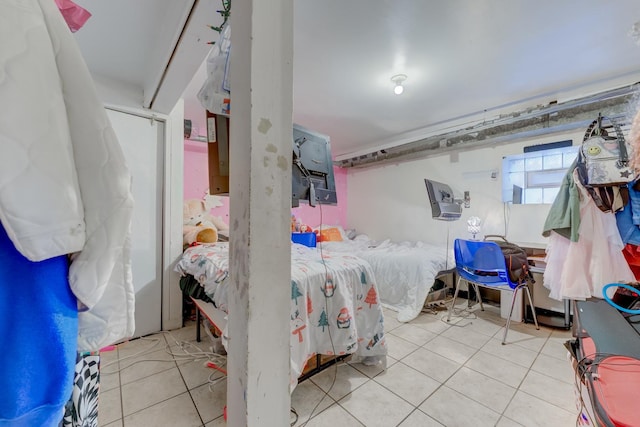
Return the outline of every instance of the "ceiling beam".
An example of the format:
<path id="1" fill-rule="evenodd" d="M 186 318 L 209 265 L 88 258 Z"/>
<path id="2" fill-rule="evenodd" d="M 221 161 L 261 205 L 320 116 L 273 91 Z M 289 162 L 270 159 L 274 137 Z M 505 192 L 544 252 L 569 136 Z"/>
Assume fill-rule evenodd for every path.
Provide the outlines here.
<path id="1" fill-rule="evenodd" d="M 502 115 L 495 119 L 481 122 L 471 126 L 452 131 L 431 136 L 411 142 L 334 162 L 337 166 L 346 168 L 355 167 L 363 167 L 385 163 L 394 163 L 419 159 L 443 154 L 447 152 L 484 147 L 512 142 L 523 139 L 583 128 L 584 129 L 600 114 L 626 120 L 630 102 L 635 98 L 640 87 L 640 82 L 632 85 L 561 103 L 551 103 L 546 105 Z"/>
<path id="2" fill-rule="evenodd" d="M 184 91 L 211 50 L 211 42 L 217 40 L 218 34 L 208 26 L 219 26 L 222 22 L 222 16 L 216 11 L 221 8 L 220 0 L 196 0 L 184 7 L 182 20 L 183 24 L 176 30 L 164 44 L 160 40 L 158 45 L 171 47 L 164 52 L 161 64 L 155 67 L 156 75 L 145 84 L 144 93 L 144 106 L 159 112 L 166 113 L 170 112 L 181 97 Z"/>

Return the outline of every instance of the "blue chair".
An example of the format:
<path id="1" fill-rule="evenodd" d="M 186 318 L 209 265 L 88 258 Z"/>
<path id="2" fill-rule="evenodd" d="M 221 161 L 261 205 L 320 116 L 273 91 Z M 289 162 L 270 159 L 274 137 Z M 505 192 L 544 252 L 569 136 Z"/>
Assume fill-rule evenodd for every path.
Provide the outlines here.
<path id="1" fill-rule="evenodd" d="M 516 283 L 512 282 L 509 276 L 502 250 L 495 242 L 487 241 L 476 241 L 458 239 L 454 240 L 454 253 L 458 278 L 453 300 L 449 309 L 447 319 L 449 323 L 454 308 L 460 285 L 460 281 L 464 280 L 474 288 L 481 310 L 484 310 L 478 287 L 484 287 L 501 290 L 508 290 L 513 292 L 511 307 L 507 320 L 502 345 L 506 344 L 506 340 L 512 314 L 518 291 L 524 288 L 532 311 L 536 330 L 539 328 L 528 284 L 526 280 Z"/>

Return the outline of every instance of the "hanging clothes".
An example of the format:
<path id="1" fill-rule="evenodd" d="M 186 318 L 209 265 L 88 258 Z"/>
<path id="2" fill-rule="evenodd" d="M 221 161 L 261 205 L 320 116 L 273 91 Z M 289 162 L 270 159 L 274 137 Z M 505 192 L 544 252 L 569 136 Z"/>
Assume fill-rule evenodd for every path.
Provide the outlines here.
<path id="1" fill-rule="evenodd" d="M 100 380 L 100 354 L 97 352 L 84 352 L 77 354 L 73 384 L 73 389 L 71 397 L 65 407 L 65 411 L 63 419 L 59 427 L 98 427 L 99 388 Z"/>
<path id="2" fill-rule="evenodd" d="M 616 212 L 616 223 L 622 240 L 626 245 L 623 251 L 623 255 L 628 264 L 635 276 L 636 280 L 640 280 L 640 192 L 634 188 L 638 185 L 638 181 L 628 184 L 629 200 L 628 204 L 623 210 Z"/>
<path id="3" fill-rule="evenodd" d="M 638 181 L 628 184 L 629 202 L 623 210 L 616 212 L 616 222 L 622 241 L 626 244 L 640 245 L 640 192 L 634 188 L 638 185 Z"/>
<path id="4" fill-rule="evenodd" d="M 76 344 L 78 328 L 77 301 L 68 284 L 68 256 L 60 256 L 38 262 L 29 261 L 16 250 L 4 229 L 0 225 L 0 342 L 2 346 L 0 353 L 0 427 L 56 427 L 62 419 L 65 404 L 71 395 L 76 357 Z"/>
<path id="5" fill-rule="evenodd" d="M 51 0 L 0 1 L 0 221 L 17 250 L 29 260 L 38 261 L 72 253 L 69 271 L 69 283 L 82 309 L 79 316 L 78 351 L 93 351 L 132 335 L 134 330 L 134 292 L 131 278 L 129 235 L 133 206 L 130 175 L 123 154 L 78 47 L 55 2 Z M 2 282 L 1 286 L 14 286 Z"/>
<path id="6" fill-rule="evenodd" d="M 578 232 L 578 241 L 571 241 L 556 232 L 550 233 L 546 259 L 547 265 L 544 276 L 544 286 L 550 290 L 550 297 L 558 300 L 567 299 L 581 300 L 592 297 L 603 298 L 602 289 L 606 284 L 619 281 L 634 281 L 634 276 L 622 253 L 624 245 L 619 234 L 614 214 L 602 212 L 579 181 L 575 169 L 573 173 L 574 182 L 579 193 L 580 205 L 580 224 Z"/>
<path id="7" fill-rule="evenodd" d="M 558 193 L 551 207 L 545 222 L 542 235 L 545 237 L 549 237 L 553 231 L 572 241 L 578 241 L 578 232 L 580 224 L 580 210 L 579 193 L 574 181 L 573 171 L 577 168 L 577 160 L 575 160 L 569 168 L 563 179 Z"/>
<path id="8" fill-rule="evenodd" d="M 638 108 L 634 117 L 632 123 L 629 133 L 628 140 L 632 148 L 632 154 L 630 158 L 630 164 L 634 169 L 636 175 L 640 175 L 640 108 Z"/>

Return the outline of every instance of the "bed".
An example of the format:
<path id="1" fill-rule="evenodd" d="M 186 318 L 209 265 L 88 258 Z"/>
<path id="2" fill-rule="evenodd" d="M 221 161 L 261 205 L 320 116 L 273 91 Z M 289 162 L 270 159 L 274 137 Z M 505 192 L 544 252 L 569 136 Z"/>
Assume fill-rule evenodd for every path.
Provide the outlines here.
<path id="1" fill-rule="evenodd" d="M 308 360 L 317 355 L 353 355 L 354 360 L 369 363 L 386 363 L 387 350 L 383 328 L 383 315 L 373 272 L 369 263 L 353 255 L 327 251 L 292 243 L 291 272 L 291 373 L 290 384 L 293 391 Z M 225 242 L 193 246 L 187 249 L 174 269 L 182 275 L 191 274 L 204 288 L 205 293 L 213 302 L 209 303 L 218 313 L 227 311 L 227 298 L 229 290 L 229 245 Z M 226 325 L 216 324 L 226 335 Z"/>
<path id="2" fill-rule="evenodd" d="M 320 243 L 323 248 L 334 253 L 349 253 L 367 261 L 372 267 L 379 293 L 380 300 L 383 306 L 398 312 L 397 320 L 401 322 L 409 322 L 418 316 L 422 310 L 437 277 L 453 271 L 456 267 L 452 248 L 448 248 L 444 245 L 438 245 L 422 242 L 407 242 L 395 243 L 389 240 L 379 241 L 371 240 L 367 235 L 358 235 L 352 239 L 344 238 L 338 241 L 324 241 Z"/>

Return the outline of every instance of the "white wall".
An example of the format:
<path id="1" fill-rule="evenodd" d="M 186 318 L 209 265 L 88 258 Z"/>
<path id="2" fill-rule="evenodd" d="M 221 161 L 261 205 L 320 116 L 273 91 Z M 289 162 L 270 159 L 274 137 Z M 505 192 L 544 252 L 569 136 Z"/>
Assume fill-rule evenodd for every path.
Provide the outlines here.
<path id="1" fill-rule="evenodd" d="M 455 238 L 471 237 L 466 230 L 466 221 L 471 215 L 482 218 L 482 234 L 506 234 L 509 240 L 522 243 L 546 243 L 541 233 L 550 205 L 505 205 L 501 202 L 502 168 L 502 156 L 522 153 L 524 146 L 572 139 L 576 145 L 582 142 L 583 131 L 523 140 L 509 144 L 450 153 L 424 159 L 396 164 L 389 164 L 361 169 L 353 168 L 348 170 L 347 187 L 348 206 L 347 219 L 348 227 L 356 228 L 357 232 L 365 233 L 375 239 L 418 240 L 436 243 L 445 243 L 449 232 L 449 243 Z M 424 181 L 425 177 L 449 184 L 453 190 L 456 198 L 462 198 L 464 191 L 470 191 L 471 207 L 463 210 L 461 220 L 450 222 L 433 220 Z M 492 170 L 500 172 L 495 180 L 490 179 Z M 505 233 L 506 226 L 505 217 L 510 218 L 508 228 Z"/>

